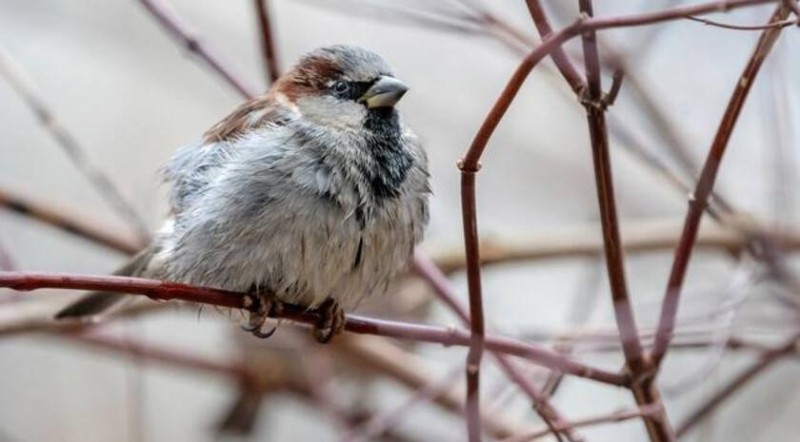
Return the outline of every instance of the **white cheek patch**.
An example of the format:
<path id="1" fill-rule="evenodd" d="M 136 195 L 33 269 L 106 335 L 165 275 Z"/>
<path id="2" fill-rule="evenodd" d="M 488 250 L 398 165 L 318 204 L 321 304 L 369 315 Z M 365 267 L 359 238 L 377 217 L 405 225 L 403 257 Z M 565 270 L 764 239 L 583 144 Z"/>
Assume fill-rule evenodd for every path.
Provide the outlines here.
<path id="1" fill-rule="evenodd" d="M 361 130 L 366 113 L 366 109 L 364 106 L 348 100 L 342 100 L 329 96 L 316 96 L 312 97 L 305 97 L 298 100 L 298 104 L 303 111 L 304 118 L 325 128 L 348 132 L 355 132 Z"/>

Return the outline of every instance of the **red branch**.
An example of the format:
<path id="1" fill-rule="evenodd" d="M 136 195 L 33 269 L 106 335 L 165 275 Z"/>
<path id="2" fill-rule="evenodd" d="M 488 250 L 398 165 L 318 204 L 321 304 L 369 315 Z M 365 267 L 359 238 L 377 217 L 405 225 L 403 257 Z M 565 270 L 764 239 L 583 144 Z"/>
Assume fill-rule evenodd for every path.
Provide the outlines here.
<path id="1" fill-rule="evenodd" d="M 763 32 L 735 88 L 711 146 L 694 192 L 689 201 L 689 208 L 685 219 L 683 231 L 676 249 L 673 263 L 662 305 L 660 322 L 651 356 L 657 366 L 665 354 L 673 335 L 682 287 L 697 237 L 702 215 L 706 207 L 715 182 L 720 165 L 737 121 L 749 92 L 764 61 L 780 34 L 782 28 L 769 28 Z M 784 2 L 776 10 L 768 22 L 775 22 L 785 19 L 789 13 L 789 9 Z"/>
<path id="2" fill-rule="evenodd" d="M 643 369 L 642 350 L 639 341 L 638 333 L 625 279 L 624 264 L 613 184 L 607 127 L 605 117 L 601 85 L 600 66 L 595 32 L 584 32 L 582 36 L 588 88 L 582 101 L 586 110 L 590 135 L 604 243 L 606 262 L 616 317 L 625 357 L 630 369 L 638 373 Z M 592 16 L 591 0 L 581 0 L 581 13 Z"/>
<path id="3" fill-rule="evenodd" d="M 467 396 L 467 421 L 469 442 L 480 442 L 481 438 L 480 415 L 480 366 L 484 345 L 485 333 L 481 287 L 479 244 L 477 228 L 477 213 L 475 197 L 475 180 L 477 168 L 473 170 L 462 168 L 461 188 L 463 229 L 466 252 L 466 264 L 469 296 L 470 316 L 470 344 L 466 362 Z"/>
<path id="4" fill-rule="evenodd" d="M 494 131 L 531 71 L 543 58 L 548 56 L 565 42 L 585 32 L 622 27 L 642 26 L 682 18 L 689 15 L 700 15 L 767 3 L 774 3 L 776 0 L 732 0 L 712 2 L 647 13 L 617 16 L 604 18 L 581 18 L 572 24 L 544 39 L 540 45 L 525 57 L 511 77 L 503 91 L 484 120 L 469 149 L 462 162 L 462 170 L 477 171 L 479 161 Z"/>
<path id="5" fill-rule="evenodd" d="M 527 376 L 523 373 L 503 354 L 492 351 L 501 369 L 505 371 L 510 380 L 518 385 L 533 402 L 534 408 L 548 427 L 552 429 L 557 439 L 561 441 L 561 435 L 555 430 L 555 426 L 564 419 Z M 418 251 L 414 255 L 414 264 L 416 272 L 434 288 L 434 292 L 438 299 L 445 303 L 461 320 L 464 324 L 469 325 L 469 312 L 457 301 L 455 292 L 452 285 L 442 271 L 425 255 Z M 566 435 L 569 440 L 578 440 L 571 432 L 567 430 Z"/>
<path id="6" fill-rule="evenodd" d="M 133 277 L 56 274 L 36 272 L 0 272 L 0 286 L 20 291 L 28 291 L 47 288 L 70 289 L 115 292 L 136 295 L 144 295 L 157 300 L 177 300 L 246 310 L 251 304 L 247 294 Z M 608 384 L 621 386 L 626 384 L 628 380 L 626 376 L 587 366 L 541 347 L 503 336 L 490 335 L 485 338 L 488 349 L 530 360 L 545 367 Z M 471 340 L 468 330 L 449 327 L 439 327 L 367 318 L 355 315 L 348 315 L 345 329 L 350 332 L 447 345 L 468 346 Z M 319 320 L 317 313 L 304 307 L 287 304 L 281 315 L 275 317 L 306 324 L 316 324 Z"/>
<path id="7" fill-rule="evenodd" d="M 276 50 L 275 48 L 268 3 L 271 0 L 253 0 L 255 4 L 256 12 L 260 33 L 260 39 L 262 54 L 265 70 L 269 84 L 273 83 L 280 77 L 280 71 L 278 67 Z"/>
<path id="8" fill-rule="evenodd" d="M 609 147 L 609 141 L 605 113 L 607 102 L 603 94 L 601 83 L 600 62 L 595 32 L 591 31 L 582 33 L 582 41 L 587 82 L 587 88 L 581 101 L 586 110 L 591 142 L 593 162 L 603 235 L 605 258 L 613 303 L 613 307 L 626 364 L 634 379 L 632 390 L 637 405 L 646 406 L 660 403 L 660 394 L 653 383 L 640 381 L 652 375 L 648 365 L 644 359 L 633 310 L 627 288 L 624 266 L 624 258 L 618 220 Z M 651 441 L 656 442 L 672 441 L 676 438 L 666 415 L 663 411 L 657 415 L 645 417 L 644 421 Z M 581 14 L 590 18 L 593 14 L 592 0 L 579 0 Z"/>
<path id="9" fill-rule="evenodd" d="M 551 56 L 558 69 L 575 94 L 580 94 L 585 89 L 586 85 L 575 67 L 570 60 L 563 48 L 559 47 L 552 52 Z M 542 40 L 548 38 L 553 32 L 546 15 L 539 0 L 526 0 L 526 4 L 532 19 Z"/>
<path id="10" fill-rule="evenodd" d="M 480 337 L 483 333 L 477 218 L 475 207 L 475 176 L 480 168 L 480 159 L 495 129 L 507 111 L 531 71 L 544 58 L 558 49 L 568 40 L 586 32 L 617 27 L 646 25 L 668 20 L 768 2 L 764 0 L 739 0 L 708 3 L 648 13 L 606 18 L 581 18 L 571 25 L 549 36 L 521 62 L 483 122 L 471 145 L 459 165 L 462 175 L 461 188 L 462 214 L 467 262 L 467 269 L 472 319 L 472 344 L 468 362 L 468 391 L 473 391 L 477 403 L 478 366 L 469 364 L 480 360 Z M 632 312 L 618 312 L 622 340 L 627 340 L 626 358 L 632 369 L 639 374 L 645 373 Z M 671 430 L 664 419 L 647 419 L 651 424 L 648 428 L 654 440 L 670 440 Z M 633 389 L 638 403 L 653 403 L 659 400 L 657 390 L 649 383 Z M 618 289 L 624 286 L 624 280 L 611 278 L 616 282 L 615 300 L 621 300 L 625 292 Z M 598 193 L 607 193 L 611 189 L 601 177 L 597 185 L 605 185 L 606 191 L 598 187 Z M 468 424 L 471 440 L 477 430 L 472 422 Z M 612 276 L 618 276 L 622 273 L 612 272 Z M 474 317 L 476 313 L 482 314 L 479 318 Z M 611 265 L 621 267 L 621 263 Z M 602 161 L 595 166 L 602 166 Z"/>
<path id="11" fill-rule="evenodd" d="M 197 37 L 191 28 L 174 10 L 169 3 L 163 0 L 138 0 L 142 5 L 165 29 L 169 33 L 179 41 L 192 53 L 201 59 L 214 71 L 220 75 L 243 96 L 251 98 L 257 95 L 256 89 L 234 73 Z"/>

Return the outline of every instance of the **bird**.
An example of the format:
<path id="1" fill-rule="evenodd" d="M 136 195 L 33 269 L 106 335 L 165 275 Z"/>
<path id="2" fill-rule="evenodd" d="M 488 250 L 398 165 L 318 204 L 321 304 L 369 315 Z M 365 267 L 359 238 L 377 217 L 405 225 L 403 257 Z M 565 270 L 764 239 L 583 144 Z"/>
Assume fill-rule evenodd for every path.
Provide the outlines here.
<path id="1" fill-rule="evenodd" d="M 364 298 L 384 294 L 393 278 L 407 267 L 416 245 L 422 240 L 429 220 L 430 179 L 427 156 L 416 134 L 407 126 L 395 106 L 410 88 L 396 77 L 384 58 L 371 51 L 351 44 L 322 47 L 305 54 L 262 95 L 245 102 L 203 134 L 201 141 L 179 148 L 162 172 L 169 187 L 170 214 L 150 244 L 114 274 L 150 278 L 246 293 L 255 300 L 243 328 L 259 338 L 269 337 L 276 329 L 265 330 L 266 318 L 278 315 L 286 303 L 317 311 L 319 320 L 312 327 L 314 338 L 325 343 L 344 329 L 346 311 L 353 311 Z M 109 293 L 90 293 L 55 314 L 58 319 L 82 319 L 95 317 L 129 296 Z"/>

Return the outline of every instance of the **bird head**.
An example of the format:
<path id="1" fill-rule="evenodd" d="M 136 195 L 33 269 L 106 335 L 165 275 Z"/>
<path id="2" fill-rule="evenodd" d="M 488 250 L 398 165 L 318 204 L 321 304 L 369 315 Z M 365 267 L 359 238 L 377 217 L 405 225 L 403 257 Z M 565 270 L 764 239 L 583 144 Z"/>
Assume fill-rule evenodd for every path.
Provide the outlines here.
<path id="1" fill-rule="evenodd" d="M 344 130 L 360 130 L 368 118 L 389 118 L 395 114 L 394 107 L 407 91 L 409 87 L 394 77 L 392 70 L 382 58 L 373 52 L 355 46 L 335 45 L 314 50 L 303 57 L 293 69 L 279 79 L 275 86 L 276 93 L 305 118 L 315 123 Z"/>

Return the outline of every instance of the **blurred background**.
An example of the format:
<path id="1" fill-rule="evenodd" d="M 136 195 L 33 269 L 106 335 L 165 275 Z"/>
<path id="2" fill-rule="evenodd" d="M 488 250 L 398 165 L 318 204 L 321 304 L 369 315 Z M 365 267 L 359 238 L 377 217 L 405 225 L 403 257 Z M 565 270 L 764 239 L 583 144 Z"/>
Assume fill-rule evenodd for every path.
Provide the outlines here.
<path id="1" fill-rule="evenodd" d="M 261 342 L 242 332 L 226 312 L 146 302 L 84 336 L 59 332 L 47 318 L 79 293 L 47 291 L 19 294 L 0 288 L 0 441 L 194 441 L 217 440 L 321 441 L 348 440 L 465 441 L 462 409 L 464 349 L 349 335 L 329 348 L 309 341 L 306 330 L 283 324 L 273 339 Z M 20 199 L 72 216 L 134 248 L 141 233 L 156 231 L 166 212 L 166 192 L 157 173 L 177 147 L 193 142 L 244 99 L 136 1 L 1 0 L 0 5 L 0 134 L 0 200 Z M 658 377 L 666 409 L 676 428 L 691 418 L 711 397 L 799 331 L 800 300 L 792 274 L 797 267 L 800 147 L 798 27 L 788 27 L 767 59 L 736 127 L 715 190 L 716 221 L 706 217 L 688 275 L 674 344 Z M 492 331 L 570 352 L 576 359 L 616 372 L 622 365 L 605 267 L 588 131 L 582 106 L 548 59 L 532 73 L 490 142 L 478 178 L 478 219 L 484 255 L 496 259 L 483 268 L 485 316 Z M 522 56 L 539 41 L 524 2 L 467 0 L 269 0 L 268 6 L 278 68 L 285 71 L 304 52 L 331 43 L 359 44 L 384 56 L 411 88 L 399 108 L 419 135 L 430 157 L 433 183 L 432 220 L 422 249 L 446 271 L 466 304 L 458 162 Z M 691 188 L 729 98 L 760 34 L 683 20 L 652 26 L 601 32 L 601 54 L 617 57 L 603 69 L 606 89 L 614 66 L 623 66 L 627 78 L 608 116 L 617 200 L 625 242 L 628 284 L 642 334 L 653 332 Z M 684 431 L 682 441 L 789 441 L 800 432 L 800 366 L 796 347 L 790 346 L 708 415 Z M 125 254 L 9 210 L 0 209 L 0 266 L 8 269 L 106 274 L 125 261 Z M 254 1 L 154 0 L 182 23 L 231 71 L 258 92 L 267 88 Z M 520 369 L 537 385 L 553 391 L 552 403 L 568 418 L 575 419 L 636 407 L 628 391 L 569 376 L 559 382 L 544 368 L 520 362 Z M 487 355 L 483 365 L 484 428 L 489 441 L 543 427 L 529 401 Z M 364 315 L 440 325 L 460 325 L 458 318 L 432 296 L 426 284 L 409 275 L 399 281 L 391 296 L 360 309 Z M 648 440 L 640 419 L 579 429 L 586 441 Z M 595 16 L 605 16 L 674 7 L 683 1 L 597 1 Z M 775 6 L 765 5 L 707 17 L 736 24 L 765 24 Z M 86 177 L 94 166 L 109 178 L 136 215 L 124 214 Z M 542 1 L 556 30 L 577 18 L 577 2 Z M 31 90 L 57 121 L 57 137 L 38 118 Z M 749 253 L 756 238 L 770 234 L 769 254 Z M 572 40 L 566 51 L 582 66 L 579 40 Z"/>

